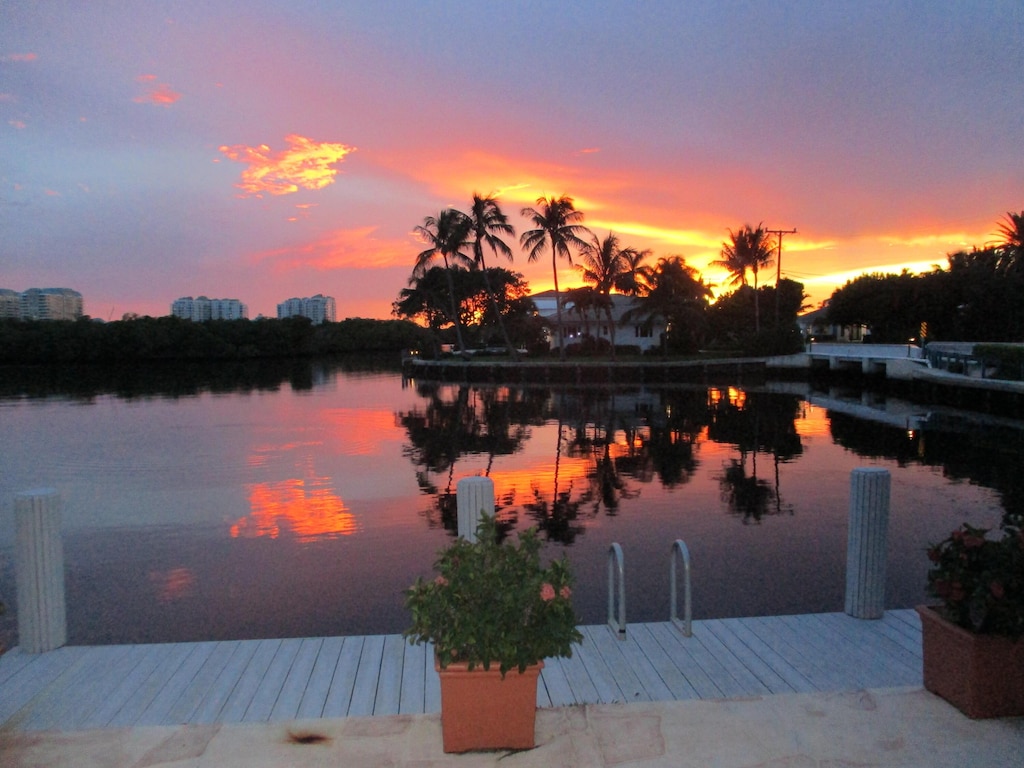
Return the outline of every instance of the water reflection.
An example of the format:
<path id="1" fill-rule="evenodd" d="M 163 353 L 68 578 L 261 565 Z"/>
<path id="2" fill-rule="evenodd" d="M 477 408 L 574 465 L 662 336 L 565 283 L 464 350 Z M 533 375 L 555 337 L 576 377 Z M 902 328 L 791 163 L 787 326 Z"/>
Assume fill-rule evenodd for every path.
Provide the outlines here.
<path id="1" fill-rule="evenodd" d="M 107 365 L 6 367 L 0 379 L 0 398 L 69 398 L 88 402 L 103 395 L 112 394 L 127 400 L 141 399 L 194 397 L 203 393 L 240 394 L 255 392 L 276 392 L 286 385 L 294 392 L 312 391 L 340 372 L 357 375 L 372 372 L 399 371 L 400 364 L 393 354 L 352 356 L 318 359 L 259 359 L 244 361 L 224 361 L 215 363 L 175 361 L 164 364 L 156 362 L 140 365 Z"/>
<path id="2" fill-rule="evenodd" d="M 308 542 L 317 538 L 353 534 L 358 530 L 357 522 L 344 503 L 332 490 L 330 478 L 313 476 L 304 478 L 294 478 L 272 483 L 257 483 L 249 486 L 249 500 L 252 510 L 251 514 L 236 521 L 230 528 L 231 538 L 271 537 L 276 538 L 284 532 L 291 534 L 300 542 Z"/>
<path id="3" fill-rule="evenodd" d="M 429 574 L 435 552 L 457 530 L 455 484 L 466 475 L 488 475 L 496 483 L 496 511 L 506 532 L 537 524 L 553 557 L 565 548 L 578 574 L 578 611 L 587 623 L 601 623 L 605 609 L 604 559 L 611 540 L 627 551 L 630 621 L 663 620 L 667 615 L 667 554 L 674 538 L 686 538 L 698 566 L 696 616 L 703 617 L 841 610 L 849 471 L 868 462 L 893 471 L 890 597 L 893 607 L 911 606 L 923 597 L 924 547 L 964 520 L 990 528 L 1006 510 L 1024 510 L 1024 425 L 867 395 L 737 387 L 523 387 L 417 383 L 407 388 L 398 374 L 351 370 L 321 361 L 244 373 L 233 391 L 219 373 L 186 372 L 188 387 L 117 385 L 121 394 L 79 398 L 103 387 L 86 387 L 55 397 L 27 390 L 0 400 L 7 440 L 0 459 L 0 600 L 13 603 L 11 494 L 44 484 L 58 487 L 68 502 L 66 553 L 71 640 L 81 643 L 399 632 L 407 622 L 400 593 L 418 576 Z M 0 635 L 15 614 L 0 617 Z"/>
<path id="4" fill-rule="evenodd" d="M 705 442 L 733 447 L 739 454 L 724 461 L 719 479 L 723 503 L 745 523 L 761 521 L 764 516 L 794 512 L 781 496 L 779 465 L 796 459 L 804 451 L 796 421 L 803 416 L 801 397 L 748 391 L 735 388 L 542 389 L 431 384 L 419 387 L 425 405 L 398 414 L 397 420 L 407 431 L 408 443 L 404 452 L 416 469 L 417 484 L 432 502 L 423 514 L 429 525 L 457 531 L 455 488 L 458 461 L 474 455 L 487 455 L 483 475 L 491 476 L 496 457 L 519 453 L 528 439 L 544 439 L 535 433 L 552 432 L 551 460 L 534 465 L 514 476 L 507 472 L 495 486 L 505 490 L 496 510 L 514 525 L 519 507 L 548 539 L 570 545 L 585 529 L 588 518 L 619 515 L 623 502 L 639 497 L 644 486 L 656 482 L 669 489 L 687 484 L 701 466 L 700 449 Z M 770 480 L 759 475 L 758 457 L 770 457 Z"/>

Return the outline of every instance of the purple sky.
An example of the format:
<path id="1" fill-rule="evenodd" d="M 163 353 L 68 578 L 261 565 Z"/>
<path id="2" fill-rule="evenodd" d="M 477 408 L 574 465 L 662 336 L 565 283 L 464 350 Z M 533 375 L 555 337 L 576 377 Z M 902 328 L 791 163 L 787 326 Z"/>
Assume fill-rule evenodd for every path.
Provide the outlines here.
<path id="1" fill-rule="evenodd" d="M 1019 0 L 874 2 L 302 2 L 27 2 L 4 0 L 0 14 L 0 288 L 69 287 L 83 292 L 87 314 L 106 319 L 128 312 L 163 315 L 180 295 L 239 298 L 256 314 L 275 315 L 277 303 L 293 296 L 334 295 L 341 317 L 387 317 L 420 249 L 411 229 L 450 204 L 465 209 L 473 192 L 497 192 L 521 232 L 517 211 L 543 195 L 572 195 L 597 235 L 613 230 L 626 245 L 652 249 L 654 257 L 679 254 L 721 287 L 726 278 L 708 267 L 729 232 L 747 223 L 800 231 L 785 240 L 782 275 L 803 281 L 815 304 L 848 278 L 865 271 L 927 270 L 952 251 L 992 242 L 1001 216 L 1024 208 L 1024 5 Z M 551 286 L 551 261 L 529 264 L 513 240 L 514 264 L 538 291 Z M 566 263 L 559 282 L 566 288 L 580 282 Z"/>

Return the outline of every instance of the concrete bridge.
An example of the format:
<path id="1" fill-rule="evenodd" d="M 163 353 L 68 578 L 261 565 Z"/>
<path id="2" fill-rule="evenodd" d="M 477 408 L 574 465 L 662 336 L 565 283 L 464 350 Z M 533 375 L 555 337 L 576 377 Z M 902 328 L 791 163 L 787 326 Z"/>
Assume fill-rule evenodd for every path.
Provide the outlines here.
<path id="1" fill-rule="evenodd" d="M 847 343 L 824 343 L 812 342 L 808 345 L 806 353 L 810 367 L 826 362 L 830 370 L 859 370 L 865 374 L 884 374 L 891 377 L 900 377 L 899 372 L 906 371 L 908 367 L 915 368 L 927 366 L 923 349 L 913 344 L 869 344 Z"/>

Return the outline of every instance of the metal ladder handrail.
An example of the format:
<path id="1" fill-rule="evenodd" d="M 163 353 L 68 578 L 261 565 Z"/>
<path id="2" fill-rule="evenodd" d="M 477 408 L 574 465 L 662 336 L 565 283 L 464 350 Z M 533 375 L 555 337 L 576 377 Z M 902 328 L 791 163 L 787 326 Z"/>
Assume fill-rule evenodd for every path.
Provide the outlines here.
<path id="1" fill-rule="evenodd" d="M 617 543 L 612 543 L 608 551 L 607 565 L 608 581 L 608 600 L 607 623 L 621 641 L 626 639 L 626 608 L 624 562 L 622 547 Z M 618 575 L 618 596 L 619 600 L 618 613 L 618 620 L 615 619 L 615 596 L 614 583 L 616 571 Z"/>
<path id="2" fill-rule="evenodd" d="M 671 606 L 670 617 L 671 622 L 687 637 L 692 636 L 691 583 L 690 578 L 691 571 L 689 550 L 683 539 L 678 539 L 673 543 L 670 558 L 670 602 Z M 678 616 L 677 595 L 677 582 L 676 555 L 677 551 L 682 558 L 684 575 L 684 619 L 680 620 Z"/>

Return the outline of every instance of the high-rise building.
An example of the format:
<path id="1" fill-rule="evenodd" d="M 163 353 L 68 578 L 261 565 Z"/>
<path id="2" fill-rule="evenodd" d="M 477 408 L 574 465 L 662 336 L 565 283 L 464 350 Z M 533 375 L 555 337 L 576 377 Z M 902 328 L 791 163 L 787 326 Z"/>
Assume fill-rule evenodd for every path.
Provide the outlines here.
<path id="1" fill-rule="evenodd" d="M 236 299 L 211 299 L 205 296 L 200 296 L 196 298 L 190 296 L 180 298 L 174 301 L 171 306 L 171 314 L 176 317 L 197 322 L 222 319 L 248 319 L 248 306 Z"/>
<path id="2" fill-rule="evenodd" d="M 279 304 L 277 308 L 277 315 L 279 319 L 291 317 L 307 317 L 315 324 L 320 324 L 324 322 L 334 322 L 336 318 L 336 303 L 333 297 L 318 294 L 312 297 L 302 298 L 291 298 Z"/>
<path id="3" fill-rule="evenodd" d="M 0 289 L 0 318 L 13 318 L 33 320 L 75 320 L 83 316 L 83 299 L 79 292 L 65 288 L 30 288 L 23 292 L 19 293 L 9 289 Z"/>
<path id="4" fill-rule="evenodd" d="M 20 316 L 20 293 L 9 289 L 0 289 L 0 319 L 18 319 Z"/>

